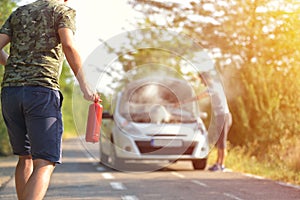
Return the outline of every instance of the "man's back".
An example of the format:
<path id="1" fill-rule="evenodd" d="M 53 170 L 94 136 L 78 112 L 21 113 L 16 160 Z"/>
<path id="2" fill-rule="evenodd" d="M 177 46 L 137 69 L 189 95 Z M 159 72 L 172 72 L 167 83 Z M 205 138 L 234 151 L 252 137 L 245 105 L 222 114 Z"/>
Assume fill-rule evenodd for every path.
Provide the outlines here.
<path id="1" fill-rule="evenodd" d="M 11 45 L 10 56 L 6 65 L 4 78 L 2 86 L 11 86 L 34 85 L 44 86 L 49 88 L 58 89 L 59 85 L 58 81 L 61 69 L 61 64 L 64 58 L 58 33 L 58 27 L 66 27 L 71 28 L 74 32 L 75 28 L 74 21 L 75 11 L 55 0 L 39 0 L 35 2 L 18 8 L 10 17 L 1 29 L 1 33 L 4 33 L 10 36 L 11 40 Z"/>

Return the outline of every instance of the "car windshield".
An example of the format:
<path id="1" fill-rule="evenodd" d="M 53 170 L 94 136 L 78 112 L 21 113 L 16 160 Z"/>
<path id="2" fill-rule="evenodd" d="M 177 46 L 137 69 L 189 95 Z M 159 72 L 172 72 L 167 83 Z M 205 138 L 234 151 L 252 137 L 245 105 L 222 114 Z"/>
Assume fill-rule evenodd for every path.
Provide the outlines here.
<path id="1" fill-rule="evenodd" d="M 197 116 L 197 105 L 195 102 L 191 101 L 187 103 L 178 103 L 184 100 L 190 99 L 194 96 L 191 87 L 185 82 L 174 79 L 171 80 L 166 80 L 156 81 L 150 80 L 142 82 L 133 83 L 128 86 L 123 92 L 121 101 L 120 110 L 121 115 L 129 121 L 140 123 L 191 123 L 196 121 Z"/>

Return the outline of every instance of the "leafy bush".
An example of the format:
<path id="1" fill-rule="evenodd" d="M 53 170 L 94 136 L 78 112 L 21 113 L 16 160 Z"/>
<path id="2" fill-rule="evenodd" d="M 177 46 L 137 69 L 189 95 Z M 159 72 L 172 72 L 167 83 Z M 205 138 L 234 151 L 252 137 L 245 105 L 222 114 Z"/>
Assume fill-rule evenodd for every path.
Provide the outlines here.
<path id="1" fill-rule="evenodd" d="M 228 94 L 234 94 L 235 98 L 229 98 L 230 107 L 233 114 L 234 123 L 229 135 L 229 139 L 233 145 L 243 146 L 247 148 L 248 153 L 254 156 L 259 160 L 263 160 L 275 163 L 283 168 L 288 168 L 294 170 L 299 170 L 299 144 L 300 140 L 297 135 L 300 128 L 300 123 L 298 115 L 300 108 L 300 104 L 296 101 L 300 99 L 299 87 L 300 73 L 292 67 L 285 74 L 275 68 L 267 67 L 261 64 L 257 64 L 253 66 L 246 67 L 239 71 L 239 78 L 233 81 L 228 89 L 232 90 Z M 236 85 L 242 86 L 236 89 Z"/>

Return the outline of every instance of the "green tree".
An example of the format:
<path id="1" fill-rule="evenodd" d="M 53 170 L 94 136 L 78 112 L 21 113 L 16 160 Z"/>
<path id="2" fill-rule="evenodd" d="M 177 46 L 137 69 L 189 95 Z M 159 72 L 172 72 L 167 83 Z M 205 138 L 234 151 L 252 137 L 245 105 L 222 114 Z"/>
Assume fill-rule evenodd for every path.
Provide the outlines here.
<path id="1" fill-rule="evenodd" d="M 60 78 L 60 85 L 61 91 L 64 97 L 62 108 L 63 119 L 64 127 L 64 136 L 68 137 L 71 136 L 75 136 L 75 128 L 73 116 L 73 94 L 74 80 L 74 76 L 67 62 L 64 62 L 61 75 Z"/>
<path id="2" fill-rule="evenodd" d="M 282 162 L 286 159 L 288 154 L 285 148 L 289 144 L 289 151 L 297 155 L 295 147 L 300 143 L 297 135 L 299 131 L 299 119 L 297 115 L 300 108 L 299 101 L 299 67 L 300 30 L 294 27 L 299 27 L 299 2 L 294 0 L 224 0 L 203 0 L 187 4 L 168 3 L 156 1 L 132 0 L 131 5 L 143 14 L 144 18 L 138 22 L 141 27 L 149 26 L 170 28 L 190 36 L 199 42 L 199 44 L 210 52 L 215 62 L 215 66 L 220 73 L 223 79 L 234 121 L 229 137 L 232 144 L 246 146 L 249 152 L 261 158 Z M 299 161 L 296 167 L 300 168 Z"/>
<path id="3" fill-rule="evenodd" d="M 19 2 L 19 0 L 1 0 L 0 3 L 0 14 L 1 12 L 0 19 L 0 25 L 2 25 L 10 14 L 15 7 L 17 6 L 17 2 Z"/>
<path id="4" fill-rule="evenodd" d="M 6 129 L 3 118 L 1 113 L 0 120 L 0 155 L 6 155 L 11 153 L 11 149 L 10 147 Z M 9 15 L 16 6 L 18 1 L 8 0 L 1 0 L 0 3 L 0 27 L 3 24 Z M 2 83 L 3 74 L 4 70 L 3 66 L 0 65 L 0 80 Z M 0 112 L 2 113 L 1 109 L 0 107 Z M 8 50 L 8 47 L 5 49 Z"/>

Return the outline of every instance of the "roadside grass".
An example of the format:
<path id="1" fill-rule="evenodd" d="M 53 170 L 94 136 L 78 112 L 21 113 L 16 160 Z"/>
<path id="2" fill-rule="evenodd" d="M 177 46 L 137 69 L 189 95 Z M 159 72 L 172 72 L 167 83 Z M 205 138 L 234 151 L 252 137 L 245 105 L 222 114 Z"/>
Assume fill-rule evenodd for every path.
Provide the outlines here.
<path id="1" fill-rule="evenodd" d="M 63 139 L 69 139 L 78 137 L 78 133 L 77 135 L 76 131 L 64 131 L 63 135 Z"/>
<path id="2" fill-rule="evenodd" d="M 283 182 L 295 185 L 300 185 L 300 171 L 296 169 L 289 168 L 285 163 L 281 163 L 281 164 L 258 160 L 257 158 L 246 153 L 247 151 L 241 147 L 229 147 L 228 150 L 226 161 L 225 160 L 226 167 L 236 172 L 246 173 L 277 181 Z M 208 165 L 210 166 L 215 162 L 217 153 L 215 147 L 211 152 L 208 159 Z"/>

